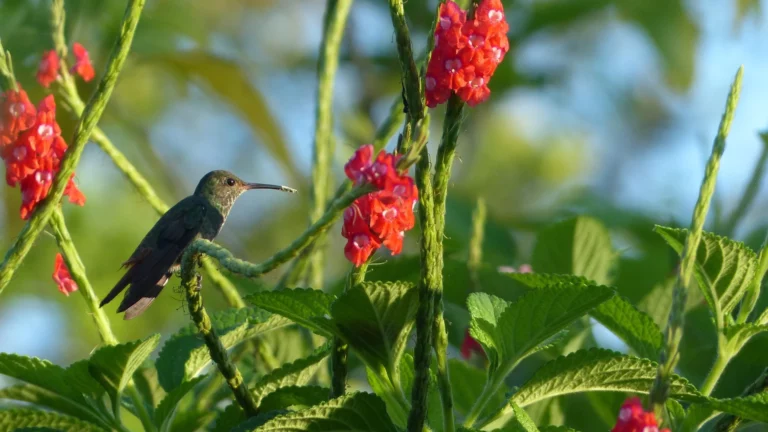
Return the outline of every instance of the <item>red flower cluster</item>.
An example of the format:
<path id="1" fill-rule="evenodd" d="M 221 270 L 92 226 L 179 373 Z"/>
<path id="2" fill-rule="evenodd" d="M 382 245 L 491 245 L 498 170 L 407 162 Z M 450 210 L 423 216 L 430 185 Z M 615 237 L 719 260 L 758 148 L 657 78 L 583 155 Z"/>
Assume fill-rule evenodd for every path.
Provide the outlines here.
<path id="1" fill-rule="evenodd" d="M 509 49 L 507 34 L 509 28 L 506 21 L 501 0 L 481 0 L 477 8 L 473 19 L 467 20 L 466 13 L 454 2 L 449 0 L 440 6 L 437 24 L 435 31 L 435 48 L 429 62 L 426 77 L 426 103 L 431 108 L 447 101 L 453 91 L 469 105 L 474 106 L 486 100 L 490 94 L 488 82 Z"/>
<path id="2" fill-rule="evenodd" d="M 44 53 L 40 63 L 36 77 L 38 82 L 46 88 L 57 79 L 61 65 L 61 61 L 55 50 L 51 50 Z M 84 81 L 88 82 L 94 78 L 95 72 L 90 59 L 88 51 L 79 43 L 74 43 L 72 49 L 75 59 L 75 63 L 70 72 L 78 74 Z"/>
<path id="3" fill-rule="evenodd" d="M 405 231 L 412 229 L 415 223 L 413 208 L 418 197 L 418 191 L 412 178 L 406 174 L 399 174 L 395 167 L 399 158 L 382 150 L 373 161 L 373 145 L 365 145 L 358 149 L 345 166 L 345 173 L 356 185 L 367 183 L 373 184 L 378 190 L 356 200 L 344 213 L 342 236 L 348 240 L 344 250 L 346 258 L 357 266 L 365 262 L 375 250 L 384 245 L 395 255 L 401 252 Z"/>
<path id="4" fill-rule="evenodd" d="M 658 425 L 654 413 L 644 411 L 641 401 L 638 397 L 633 397 L 625 401 L 621 408 L 616 424 L 610 432 L 659 432 Z M 664 429 L 660 432 L 670 432 L 669 429 Z"/>
<path id="5" fill-rule="evenodd" d="M 66 296 L 73 292 L 78 290 L 78 285 L 74 282 L 61 254 L 57 253 L 54 266 L 53 279 L 56 283 L 60 292 Z"/>
<path id="6" fill-rule="evenodd" d="M 5 162 L 7 183 L 11 186 L 20 185 L 22 194 L 21 219 L 27 219 L 38 203 L 43 200 L 50 190 L 54 175 L 58 171 L 67 146 L 61 135 L 61 130 L 55 119 L 56 110 L 54 98 L 51 94 L 41 101 L 37 109 L 31 104 L 24 90 L 15 91 L 10 90 L 0 96 L 0 156 Z M 70 178 L 65 190 L 70 202 L 83 206 L 86 198 Z"/>
<path id="7" fill-rule="evenodd" d="M 467 329 L 460 349 L 461 355 L 464 359 L 470 359 L 473 352 L 485 357 L 485 353 L 480 343 L 475 340 L 470 334 L 469 329 Z"/>

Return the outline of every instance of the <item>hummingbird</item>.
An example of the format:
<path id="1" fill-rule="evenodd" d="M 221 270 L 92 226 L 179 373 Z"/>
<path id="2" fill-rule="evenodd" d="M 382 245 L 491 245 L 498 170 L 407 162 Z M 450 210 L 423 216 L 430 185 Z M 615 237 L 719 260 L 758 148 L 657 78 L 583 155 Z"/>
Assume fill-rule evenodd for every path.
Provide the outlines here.
<path id="1" fill-rule="evenodd" d="M 160 293 L 172 275 L 180 269 L 180 263 L 183 252 L 195 239 L 213 240 L 221 230 L 233 205 L 239 196 L 248 190 L 261 189 L 270 189 L 296 193 L 295 189 L 278 185 L 245 182 L 228 171 L 217 170 L 208 173 L 200 180 L 193 194 L 181 200 L 164 214 L 146 235 L 132 254 L 122 265 L 127 271 L 114 287 L 100 303 L 100 307 L 106 305 L 128 286 L 128 289 L 117 311 L 125 312 L 124 319 L 132 319 L 144 312 Z"/>

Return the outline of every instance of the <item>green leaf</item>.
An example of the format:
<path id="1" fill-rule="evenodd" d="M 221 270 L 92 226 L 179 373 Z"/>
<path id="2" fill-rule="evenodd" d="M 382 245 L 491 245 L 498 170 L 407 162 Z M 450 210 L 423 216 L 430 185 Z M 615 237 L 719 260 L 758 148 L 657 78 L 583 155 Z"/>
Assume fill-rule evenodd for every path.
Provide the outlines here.
<path id="1" fill-rule="evenodd" d="M 123 390 L 130 380 L 136 370 L 153 351 L 159 343 L 160 335 L 156 334 L 144 340 L 109 346 L 104 346 L 92 354 L 89 361 L 89 369 L 92 376 L 104 386 L 111 398 L 113 405 L 113 412 L 118 413 Z"/>
<path id="2" fill-rule="evenodd" d="M 194 325 L 189 325 L 175 334 L 163 345 L 156 363 L 160 383 L 167 392 L 174 389 L 183 382 L 194 377 L 211 362 L 209 352 Z M 243 308 L 241 309 L 231 309 L 215 314 L 211 317 L 212 324 L 225 348 L 229 349 L 248 339 L 256 337 L 266 332 L 289 325 L 290 320 L 255 308 Z"/>
<path id="3" fill-rule="evenodd" d="M 35 428 L 40 429 L 53 430 L 63 432 L 92 432 L 105 430 L 91 423 L 80 420 L 76 418 L 52 412 L 43 411 L 32 409 L 13 409 L 0 411 L 0 431 L 12 431 Z"/>
<path id="4" fill-rule="evenodd" d="M 552 337 L 592 309 L 613 296 L 614 291 L 606 287 L 586 285 L 575 285 L 544 288 L 531 291 L 514 303 L 507 303 L 506 307 L 498 300 L 487 294 L 477 293 L 469 295 L 468 306 L 471 316 L 470 333 L 483 347 L 490 361 L 489 372 L 489 379 L 497 380 L 504 379 L 519 361 L 536 350 L 538 346 Z"/>
<path id="5" fill-rule="evenodd" d="M 512 432 L 539 432 L 539 430 L 536 426 L 533 421 L 522 408 L 513 402 L 509 402 L 514 413 L 514 417 L 510 421 L 505 428 L 510 430 Z"/>
<path id="6" fill-rule="evenodd" d="M 266 101 L 258 90 L 254 87 L 240 66 L 236 62 L 201 51 L 165 53 L 161 56 L 153 57 L 152 61 L 170 66 L 187 80 L 195 80 L 202 83 L 213 93 L 239 111 L 251 127 L 256 135 L 261 137 L 266 147 L 291 177 L 295 181 L 304 178 L 295 165 L 285 141 L 280 127 L 272 115 Z"/>
<path id="7" fill-rule="evenodd" d="M 320 347 L 307 357 L 299 359 L 291 363 L 283 365 L 260 378 L 259 380 L 251 391 L 257 403 L 270 393 L 282 387 L 289 386 L 299 386 L 307 384 L 312 378 L 321 365 L 321 361 L 329 355 L 332 349 L 332 344 L 329 342 Z"/>
<path id="8" fill-rule="evenodd" d="M 276 417 L 257 428 L 261 432 L 291 432 L 301 430 L 347 432 L 397 432 L 397 429 L 387 415 L 383 401 L 373 394 L 365 393 L 353 393 L 308 409 Z"/>
<path id="9" fill-rule="evenodd" d="M 768 332 L 768 325 L 760 325 L 753 323 L 744 323 L 726 327 L 725 334 L 727 341 L 727 350 L 732 353 L 738 353 L 745 344 L 754 336 L 763 332 Z"/>
<path id="10" fill-rule="evenodd" d="M 463 361 L 456 359 L 449 359 L 450 378 L 454 401 L 454 407 L 458 413 L 464 416 L 468 414 L 483 390 L 486 380 L 486 375 L 485 371 L 477 368 Z M 507 399 L 504 388 L 500 388 L 491 397 L 478 418 L 482 419 L 486 418 L 501 408 L 505 404 Z"/>
<path id="11" fill-rule="evenodd" d="M 400 282 L 376 283 L 365 282 L 348 290 L 332 305 L 331 312 L 333 323 L 340 338 L 349 345 L 372 370 L 379 374 L 386 373 L 390 381 L 394 378 L 395 370 L 404 351 L 409 334 L 413 326 L 416 310 L 418 306 L 418 295 L 412 284 Z M 399 383 L 392 383 L 394 388 L 398 388 Z"/>
<path id="12" fill-rule="evenodd" d="M 550 426 L 545 426 L 541 428 L 540 427 L 540 432 L 578 432 L 577 430 L 564 426 L 556 426 L 548 425 Z"/>
<path id="13" fill-rule="evenodd" d="M 287 318 L 306 328 L 324 337 L 330 337 L 334 334 L 329 330 L 327 325 L 322 324 L 321 318 L 330 315 L 330 309 L 335 297 L 322 291 L 313 289 L 284 289 L 258 292 L 246 297 L 246 301 L 258 307 L 273 313 Z"/>
<path id="14" fill-rule="evenodd" d="M 169 431 L 173 422 L 177 407 L 179 403 L 187 393 L 191 390 L 200 382 L 207 377 L 202 375 L 185 382 L 167 394 L 165 398 L 160 402 L 155 411 L 154 421 L 160 432 Z"/>
<path id="15" fill-rule="evenodd" d="M 220 412 L 216 419 L 212 432 L 231 432 L 234 428 L 242 423 L 246 420 L 245 414 L 241 407 L 235 401 L 225 407 L 224 410 Z"/>
<path id="16" fill-rule="evenodd" d="M 0 374 L 34 385 L 70 399 L 74 401 L 83 401 L 82 394 L 72 384 L 68 379 L 68 374 L 66 370 L 46 360 L 13 354 L 0 353 Z"/>
<path id="17" fill-rule="evenodd" d="M 330 394 L 330 389 L 318 386 L 288 386 L 281 387 L 264 397 L 259 406 L 260 412 L 266 412 L 285 409 L 292 407 L 309 407 L 327 402 Z"/>
<path id="18" fill-rule="evenodd" d="M 0 399 L 12 400 L 29 403 L 65 414 L 103 426 L 108 427 L 101 419 L 90 410 L 88 406 L 82 404 L 71 400 L 39 387 L 29 384 L 19 384 L 1 389 L 0 390 Z"/>
<path id="19" fill-rule="evenodd" d="M 739 416 L 750 420 L 768 423 L 768 393 L 761 393 L 749 396 L 727 399 L 716 399 L 712 398 L 708 400 L 708 405 L 717 410 Z"/>
<path id="20" fill-rule="evenodd" d="M 663 336 L 660 330 L 651 317 L 635 308 L 627 299 L 615 296 L 592 310 L 589 314 L 624 341 L 641 356 L 649 358 L 657 358 L 663 342 Z M 510 274 L 509 276 L 532 288 L 557 287 L 572 285 L 584 285 L 590 283 L 585 279 L 577 276 L 567 275 L 536 274 Z"/>
<path id="21" fill-rule="evenodd" d="M 540 232 L 537 237 L 532 256 L 532 267 L 537 273 L 570 274 L 584 277 L 600 284 L 609 284 L 609 274 L 615 263 L 616 254 L 613 250 L 608 230 L 597 220 L 587 217 L 577 217 L 548 227 Z"/>
<path id="22" fill-rule="evenodd" d="M 647 394 L 656 376 L 657 364 L 649 360 L 620 354 L 609 350 L 597 349 L 581 350 L 564 357 L 560 357 L 544 365 L 510 399 L 522 407 L 544 399 L 572 393 L 594 391 L 610 391 Z M 673 374 L 670 384 L 670 397 L 690 401 L 700 401 L 704 398 L 693 385 L 683 378 Z"/>
<path id="23" fill-rule="evenodd" d="M 696 269 L 695 273 L 699 287 L 713 311 L 720 309 L 724 316 L 728 316 L 738 304 L 752 281 L 757 265 L 757 258 L 755 252 L 742 243 L 704 231 L 696 257 Z M 682 253 L 688 232 L 686 229 L 675 229 L 656 225 L 654 229 L 678 254 Z"/>

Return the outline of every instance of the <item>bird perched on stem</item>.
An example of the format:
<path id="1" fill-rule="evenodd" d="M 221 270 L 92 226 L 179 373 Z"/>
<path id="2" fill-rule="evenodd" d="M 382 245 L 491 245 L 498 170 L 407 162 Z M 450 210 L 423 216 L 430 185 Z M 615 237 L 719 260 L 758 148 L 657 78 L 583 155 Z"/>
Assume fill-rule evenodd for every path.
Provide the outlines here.
<path id="1" fill-rule="evenodd" d="M 219 233 L 232 207 L 239 196 L 248 190 L 261 189 L 271 189 L 295 193 L 296 190 L 285 186 L 245 182 L 228 171 L 219 170 L 210 172 L 201 179 L 192 195 L 185 198 L 168 210 L 157 222 L 144 238 L 130 257 L 123 265 L 128 270 L 101 302 L 100 307 L 108 303 L 127 287 L 128 288 L 117 312 L 125 312 L 124 319 L 131 319 L 143 313 L 160 293 L 173 273 L 179 270 L 182 253 L 195 239 L 213 240 Z"/>

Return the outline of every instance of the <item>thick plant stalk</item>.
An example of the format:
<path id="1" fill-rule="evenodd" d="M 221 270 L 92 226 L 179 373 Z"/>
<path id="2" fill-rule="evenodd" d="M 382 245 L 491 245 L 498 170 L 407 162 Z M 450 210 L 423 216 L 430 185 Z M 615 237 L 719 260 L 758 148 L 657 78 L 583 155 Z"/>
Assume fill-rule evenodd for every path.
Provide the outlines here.
<path id="1" fill-rule="evenodd" d="M 235 258 L 227 249 L 209 241 L 200 239 L 195 241 L 189 248 L 203 253 L 217 260 L 222 266 L 235 273 L 252 278 L 260 276 L 273 270 L 282 264 L 295 257 L 321 234 L 326 231 L 343 212 L 356 199 L 372 191 L 372 187 L 367 185 L 354 188 L 335 201 L 323 216 L 292 243 L 287 247 L 260 264 L 255 264 Z"/>
<path id="2" fill-rule="evenodd" d="M 331 398 L 336 398 L 345 394 L 348 371 L 348 360 L 349 346 L 338 337 L 334 337 L 332 344 L 331 363 Z M 357 268 L 353 268 L 349 275 L 346 289 L 356 286 L 364 281 L 368 265 L 368 260 Z"/>
<path id="3" fill-rule="evenodd" d="M 339 60 L 339 51 L 351 5 L 353 0 L 327 0 L 324 22 L 324 27 L 318 63 L 318 76 L 316 121 L 314 137 L 313 165 L 312 170 L 312 206 L 310 212 L 310 224 L 315 222 L 324 214 L 332 184 L 331 166 L 334 152 L 333 125 L 333 98 L 334 82 Z M 310 257 L 307 282 L 310 287 L 321 290 L 323 280 L 324 236 L 320 237 L 316 242 Z"/>
<path id="4" fill-rule="evenodd" d="M 747 211 L 752 205 L 757 195 L 763 178 L 765 174 L 766 164 L 768 161 L 768 131 L 764 131 L 759 134 L 762 145 L 761 153 L 755 165 L 754 169 L 747 186 L 736 208 L 725 223 L 722 230 L 727 236 L 732 236 L 738 224 L 743 218 Z"/>
<path id="5" fill-rule="evenodd" d="M 231 361 L 227 352 L 218 336 L 204 307 L 200 293 L 202 281 L 201 277 L 195 273 L 195 267 L 199 254 L 191 247 L 183 255 L 181 271 L 182 287 L 186 295 L 190 315 L 202 337 L 209 351 L 211 358 L 215 363 L 231 389 L 237 402 L 243 409 L 249 418 L 258 414 L 258 406 L 246 386 L 240 373 L 235 364 Z"/>
<path id="6" fill-rule="evenodd" d="M 87 277 L 85 268 L 67 228 L 64 217 L 60 208 L 56 208 L 50 220 L 51 227 L 65 262 L 87 306 L 96 326 L 102 341 L 108 345 L 115 345 L 119 342 L 112 331 L 110 322 L 103 309 L 99 308 L 99 301 Z M 146 431 L 154 431 L 155 427 L 141 397 L 131 380 L 125 389 L 132 400 L 140 420 Z"/>
<path id="7" fill-rule="evenodd" d="M 743 68 L 739 68 L 732 85 L 727 99 L 725 111 L 721 120 L 710 158 L 705 169 L 705 175 L 701 186 L 699 196 L 693 214 L 691 225 L 682 254 L 682 259 L 677 282 L 673 291 L 673 302 L 664 336 L 665 342 L 660 358 L 657 376 L 650 392 L 650 400 L 659 413 L 668 396 L 670 377 L 678 360 L 680 343 L 683 331 L 685 306 L 694 270 L 698 248 L 702 235 L 703 227 L 714 191 L 721 158 L 725 150 L 726 138 L 729 132 L 737 104 L 741 87 Z M 723 315 L 718 311 L 714 311 L 718 332 L 723 330 Z"/>
<path id="8" fill-rule="evenodd" d="M 105 73 L 98 85 L 94 96 L 88 103 L 80 120 L 76 126 L 72 142 L 61 163 L 60 169 L 55 177 L 49 194 L 43 202 L 38 206 L 12 246 L 7 252 L 0 268 L 0 294 L 7 286 L 16 270 L 23 260 L 38 236 L 46 226 L 62 197 L 67 183 L 74 172 L 82 154 L 85 145 L 105 109 L 129 52 L 131 44 L 144 4 L 146 0 L 129 0 L 116 43 L 110 56 Z"/>
<path id="9" fill-rule="evenodd" d="M 434 252 L 437 248 L 436 230 L 434 226 L 432 189 L 431 185 L 430 166 L 428 151 L 424 148 L 420 159 L 416 166 L 416 180 L 419 191 L 419 208 L 418 215 L 422 233 L 420 253 L 419 302 L 415 324 L 417 339 L 414 354 L 414 367 L 415 373 L 412 391 L 412 407 L 408 417 L 407 428 L 408 432 L 422 432 L 427 414 L 427 403 L 432 347 L 434 312 L 434 292 L 438 283 L 435 271 L 437 264 Z"/>

